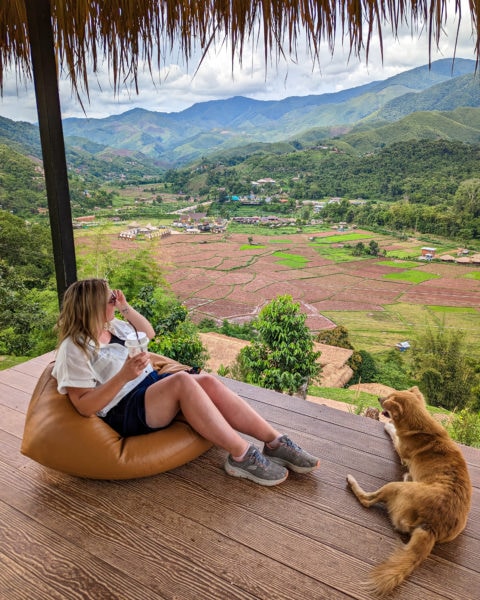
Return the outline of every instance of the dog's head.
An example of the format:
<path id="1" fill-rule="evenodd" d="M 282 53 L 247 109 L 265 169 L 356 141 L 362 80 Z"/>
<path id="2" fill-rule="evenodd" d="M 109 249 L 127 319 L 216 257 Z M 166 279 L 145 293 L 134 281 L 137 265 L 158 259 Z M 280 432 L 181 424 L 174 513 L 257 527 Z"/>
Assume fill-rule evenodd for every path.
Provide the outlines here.
<path id="1" fill-rule="evenodd" d="M 417 421 L 425 414 L 426 410 L 425 399 L 416 385 L 408 390 L 400 391 L 394 391 L 387 396 L 379 399 L 382 409 L 382 414 L 387 417 L 391 418 L 396 427 L 404 425 L 409 428 L 414 428 Z"/>

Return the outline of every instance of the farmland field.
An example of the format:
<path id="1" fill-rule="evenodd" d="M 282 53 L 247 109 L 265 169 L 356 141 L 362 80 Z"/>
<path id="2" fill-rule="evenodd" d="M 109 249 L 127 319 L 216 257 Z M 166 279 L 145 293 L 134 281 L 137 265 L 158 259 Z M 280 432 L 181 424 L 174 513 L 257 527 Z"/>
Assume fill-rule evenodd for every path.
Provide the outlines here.
<path id="1" fill-rule="evenodd" d="M 153 241 L 140 240 L 132 241 L 119 240 L 116 233 L 102 234 L 103 244 L 108 238 L 111 248 L 122 250 L 151 244 L 152 252 L 162 266 L 167 280 L 178 298 L 188 307 L 195 323 L 208 316 L 220 323 L 224 319 L 241 324 L 256 316 L 263 305 L 282 293 L 291 295 L 307 315 L 307 324 L 313 332 L 339 325 L 345 326 L 356 349 L 364 349 L 374 353 L 394 347 L 396 343 L 412 338 L 429 324 L 464 330 L 466 341 L 472 355 L 480 357 L 480 266 L 432 261 L 428 263 L 415 260 L 421 253 L 422 242 L 414 239 L 402 241 L 392 237 L 362 231 L 346 234 L 329 232 L 265 235 L 258 231 L 249 244 L 245 233 L 211 234 L 177 234 Z M 370 240 L 376 240 L 385 257 L 353 257 L 351 250 L 359 240 L 367 247 Z M 94 244 L 95 232 L 76 232 L 76 244 L 80 254 Z M 442 244 L 441 252 L 456 253 L 453 243 L 449 248 Z"/>

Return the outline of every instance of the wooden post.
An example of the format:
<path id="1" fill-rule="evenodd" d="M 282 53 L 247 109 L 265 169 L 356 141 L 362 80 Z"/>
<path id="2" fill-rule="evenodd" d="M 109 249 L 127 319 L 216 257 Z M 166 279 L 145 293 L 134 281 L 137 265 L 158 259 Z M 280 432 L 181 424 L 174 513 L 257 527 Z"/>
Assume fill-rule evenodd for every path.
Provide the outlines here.
<path id="1" fill-rule="evenodd" d="M 67 169 L 59 95 L 57 70 L 55 57 L 50 0 L 25 0 L 32 66 L 46 185 L 56 276 L 58 298 L 60 306 L 66 288 L 76 280 L 76 263 Z"/>

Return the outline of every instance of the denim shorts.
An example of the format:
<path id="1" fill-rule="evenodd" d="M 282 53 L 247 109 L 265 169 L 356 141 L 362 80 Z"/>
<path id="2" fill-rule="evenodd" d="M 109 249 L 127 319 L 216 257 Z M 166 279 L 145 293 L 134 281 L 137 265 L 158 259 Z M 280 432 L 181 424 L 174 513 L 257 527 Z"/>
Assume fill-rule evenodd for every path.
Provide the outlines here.
<path id="1" fill-rule="evenodd" d="M 147 425 L 145 411 L 145 393 L 148 387 L 154 383 L 172 374 L 170 373 L 159 374 L 155 371 L 152 371 L 132 390 L 125 396 L 102 418 L 105 422 L 123 437 L 139 435 L 153 432 L 164 428 L 152 428 Z"/>

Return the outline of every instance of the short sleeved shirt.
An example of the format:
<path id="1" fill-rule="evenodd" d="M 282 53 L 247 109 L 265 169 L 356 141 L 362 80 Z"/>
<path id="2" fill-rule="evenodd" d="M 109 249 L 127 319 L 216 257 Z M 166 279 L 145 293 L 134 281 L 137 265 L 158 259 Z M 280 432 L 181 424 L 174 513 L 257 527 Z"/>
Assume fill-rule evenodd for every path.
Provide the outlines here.
<path id="1" fill-rule="evenodd" d="M 94 343 L 90 343 L 87 351 L 88 355 L 75 345 L 70 338 L 66 338 L 60 345 L 57 351 L 55 363 L 52 374 L 57 380 L 57 388 L 59 393 L 66 394 L 69 387 L 84 388 L 94 388 L 106 382 L 119 372 L 128 356 L 128 350 L 120 343 L 101 344 L 97 350 Z M 144 379 L 146 375 L 152 371 L 150 363 L 138 377 L 128 382 L 104 408 L 97 412 L 98 416 L 103 416 Z M 109 324 L 109 331 L 120 339 L 125 340 L 128 334 L 135 330 L 127 323 L 115 318 Z"/>

